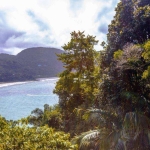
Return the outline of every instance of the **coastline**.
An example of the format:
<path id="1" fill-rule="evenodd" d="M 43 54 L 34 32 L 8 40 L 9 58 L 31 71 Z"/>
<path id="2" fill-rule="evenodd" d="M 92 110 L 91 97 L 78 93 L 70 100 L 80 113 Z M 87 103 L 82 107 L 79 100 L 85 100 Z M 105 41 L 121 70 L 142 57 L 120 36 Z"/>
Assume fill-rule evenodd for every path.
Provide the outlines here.
<path id="1" fill-rule="evenodd" d="M 33 82 L 31 81 L 20 81 L 22 82 L 19 81 L 17 82 L 1 82 L 0 84 L 0 88 L 3 87 L 16 85 L 23 84 L 30 82 Z"/>
<path id="2" fill-rule="evenodd" d="M 16 85 L 25 84 L 31 82 L 41 81 L 50 80 L 55 80 L 59 78 L 57 77 L 51 77 L 47 78 L 38 78 L 35 80 L 31 80 L 21 81 L 7 82 L 0 82 L 0 88 L 3 87 L 11 86 Z"/>
<path id="3" fill-rule="evenodd" d="M 50 77 L 46 78 L 37 78 L 36 81 L 40 81 L 51 80 L 56 80 L 60 78 L 58 77 Z"/>

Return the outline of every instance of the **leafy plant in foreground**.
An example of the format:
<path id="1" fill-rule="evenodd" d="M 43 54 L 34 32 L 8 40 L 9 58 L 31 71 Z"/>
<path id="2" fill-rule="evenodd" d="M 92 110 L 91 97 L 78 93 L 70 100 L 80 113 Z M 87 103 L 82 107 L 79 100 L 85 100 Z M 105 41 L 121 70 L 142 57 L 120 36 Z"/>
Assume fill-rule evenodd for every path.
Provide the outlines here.
<path id="1" fill-rule="evenodd" d="M 69 134 L 65 134 L 64 132 L 57 132 L 53 129 L 48 127 L 49 126 L 37 127 L 30 127 L 26 125 L 27 121 L 26 119 L 22 119 L 22 120 L 15 122 L 17 123 L 11 122 L 7 122 L 4 118 L 0 117 L 0 149 L 5 150 L 49 150 L 77 150 L 77 146 L 76 145 L 72 145 L 69 140 L 70 137 Z"/>

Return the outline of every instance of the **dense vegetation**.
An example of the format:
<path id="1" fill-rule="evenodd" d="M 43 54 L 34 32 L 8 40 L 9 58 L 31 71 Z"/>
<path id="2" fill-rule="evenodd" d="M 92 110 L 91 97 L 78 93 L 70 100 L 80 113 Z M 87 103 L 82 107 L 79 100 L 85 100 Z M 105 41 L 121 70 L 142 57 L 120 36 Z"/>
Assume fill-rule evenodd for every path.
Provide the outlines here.
<path id="1" fill-rule="evenodd" d="M 14 56 L 15 55 L 4 54 L 0 54 L 0 82 L 20 81 L 30 80 L 34 80 L 37 78 L 55 77 L 59 73 L 62 71 L 63 71 L 63 66 L 61 62 L 57 60 L 56 52 L 58 54 L 59 54 L 63 52 L 62 50 L 51 48 L 46 48 L 38 47 L 36 48 L 29 48 L 22 51 L 18 54 Z"/>
<path id="2" fill-rule="evenodd" d="M 62 115 L 65 125 L 64 130 L 72 134 L 70 135 L 78 134 L 86 130 L 87 131 L 75 137 L 73 142 L 78 143 L 80 150 L 93 149 L 97 150 L 102 149 L 106 150 L 110 149 L 123 150 L 121 149 L 134 150 L 146 150 L 150 149 L 150 119 L 149 121 L 150 113 L 150 88 L 149 84 L 150 74 L 150 19 L 150 1 L 146 0 L 122 0 L 118 4 L 114 18 L 108 28 L 107 43 L 102 42 L 103 49 L 99 54 L 98 70 L 95 63 L 96 58 L 93 53 L 89 55 L 93 49 L 94 46 L 97 42 L 93 36 L 85 36 L 83 32 L 75 32 L 71 33 L 71 41 L 63 47 L 67 53 L 58 56 L 59 58 L 65 65 L 66 70 L 62 73 L 54 91 L 59 97 L 59 103 L 63 116 Z M 89 69 L 82 60 L 86 63 L 90 59 Z M 89 82 L 84 82 L 84 74 L 86 78 Z M 78 82 L 73 82 L 76 77 Z M 78 56 L 79 60 L 74 56 Z M 99 72 L 95 74 L 95 70 Z"/>
<path id="3" fill-rule="evenodd" d="M 27 120 L 25 119 L 15 122 L 9 122 L 4 119 L 5 118 L 0 117 L 0 149 L 3 150 L 48 150 L 46 149 L 55 150 L 77 150 L 77 146 L 74 146 L 70 143 L 69 138 L 69 134 L 66 134 L 62 132 L 57 132 L 53 129 L 48 127 L 49 126 L 44 126 L 36 128 L 37 127 L 31 127 L 27 126 Z"/>
<path id="4" fill-rule="evenodd" d="M 74 135 L 87 130 L 88 128 L 89 130 L 89 126 L 85 124 L 83 127 L 84 123 L 82 119 L 76 116 L 75 112 L 77 107 L 78 108 L 85 109 L 94 105 L 95 101 L 95 96 L 98 92 L 98 88 L 99 74 L 99 68 L 98 63 L 96 60 L 97 56 L 98 58 L 98 54 L 99 53 L 94 50 L 94 46 L 98 41 L 95 40 L 95 37 L 89 35 L 85 37 L 84 32 L 72 32 L 71 35 L 71 41 L 67 44 L 63 46 L 65 53 L 58 55 L 59 60 L 61 60 L 64 64 L 65 70 L 60 74 L 60 78 L 55 88 L 54 93 L 55 93 L 59 95 L 59 104 L 61 108 L 64 122 L 64 131 L 66 132 L 70 132 L 72 136 L 73 135 Z M 81 127 L 77 125 L 82 124 Z"/>
<path id="5" fill-rule="evenodd" d="M 53 131 L 53 134 L 65 132 L 70 133 L 72 140 L 72 149 L 75 148 L 77 143 L 79 150 L 149 150 L 150 148 L 150 76 L 150 0 L 122 0 L 118 4 L 116 10 L 116 14 L 108 28 L 107 43 L 102 42 L 103 50 L 97 53 L 94 49 L 94 45 L 98 43 L 95 36 L 87 35 L 80 31 L 71 33 L 71 40 L 63 46 L 65 53 L 61 54 L 58 54 L 58 59 L 63 62 L 65 69 L 60 75 L 54 91 L 59 97 L 59 104 L 53 107 L 46 105 L 44 106 L 44 110 L 37 109 L 33 110 L 31 115 L 27 119 L 34 127 L 27 130 L 33 130 L 32 135 L 33 137 L 40 128 L 46 134 L 48 130 Z M 22 133 L 24 133 L 24 126 L 19 126 L 15 125 L 10 127 L 10 123 L 1 118 L 2 129 L 1 135 L 5 130 L 5 123 L 6 125 L 6 131 L 9 132 L 18 127 L 23 129 Z M 62 148 L 71 149 L 68 135 L 67 138 L 68 147 L 64 147 L 64 139 L 61 135 L 58 139 L 62 140 Z M 45 149 L 56 149 L 49 143 L 45 143 Z M 42 145 L 44 139 L 40 135 L 41 141 L 37 144 Z M 1 142 L 1 146 L 5 146 L 6 142 Z M 8 138 L 2 134 L 5 141 Z M 45 131 L 45 125 L 49 126 Z M 47 135 L 52 137 L 51 133 Z M 58 141 L 54 139 L 55 142 Z"/>

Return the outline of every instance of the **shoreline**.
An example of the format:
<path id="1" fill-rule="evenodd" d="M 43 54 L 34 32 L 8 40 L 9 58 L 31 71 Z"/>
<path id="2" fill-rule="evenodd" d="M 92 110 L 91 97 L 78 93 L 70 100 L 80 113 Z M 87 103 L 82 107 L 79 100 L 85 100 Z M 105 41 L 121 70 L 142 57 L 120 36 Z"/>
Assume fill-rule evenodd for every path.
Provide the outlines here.
<path id="1" fill-rule="evenodd" d="M 24 84 L 30 82 L 34 82 L 32 81 L 19 81 L 17 82 L 0 82 L 0 88 L 3 87 L 17 85 Z"/>
<path id="2" fill-rule="evenodd" d="M 57 77 L 50 77 L 48 78 L 38 78 L 34 80 L 18 81 L 10 82 L 0 82 L 0 88 L 3 87 L 11 86 L 16 85 L 25 84 L 31 82 L 41 81 L 50 80 L 55 80 L 59 78 Z"/>

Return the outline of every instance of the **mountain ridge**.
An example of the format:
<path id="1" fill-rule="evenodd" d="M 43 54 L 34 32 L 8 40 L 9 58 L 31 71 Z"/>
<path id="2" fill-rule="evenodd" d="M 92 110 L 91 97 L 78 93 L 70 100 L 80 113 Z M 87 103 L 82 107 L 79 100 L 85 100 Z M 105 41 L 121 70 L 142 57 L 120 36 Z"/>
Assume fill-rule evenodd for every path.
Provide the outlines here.
<path id="1" fill-rule="evenodd" d="M 40 47 L 34 47 L 32 48 L 28 48 L 23 50 L 19 53 L 17 55 L 13 55 L 2 53 L 0 55 L 0 82 L 20 81 L 31 80 L 35 80 L 36 78 L 40 78 L 55 77 L 61 72 L 64 70 L 62 62 L 60 62 L 57 58 L 56 54 L 60 54 L 64 51 L 56 48 Z"/>

